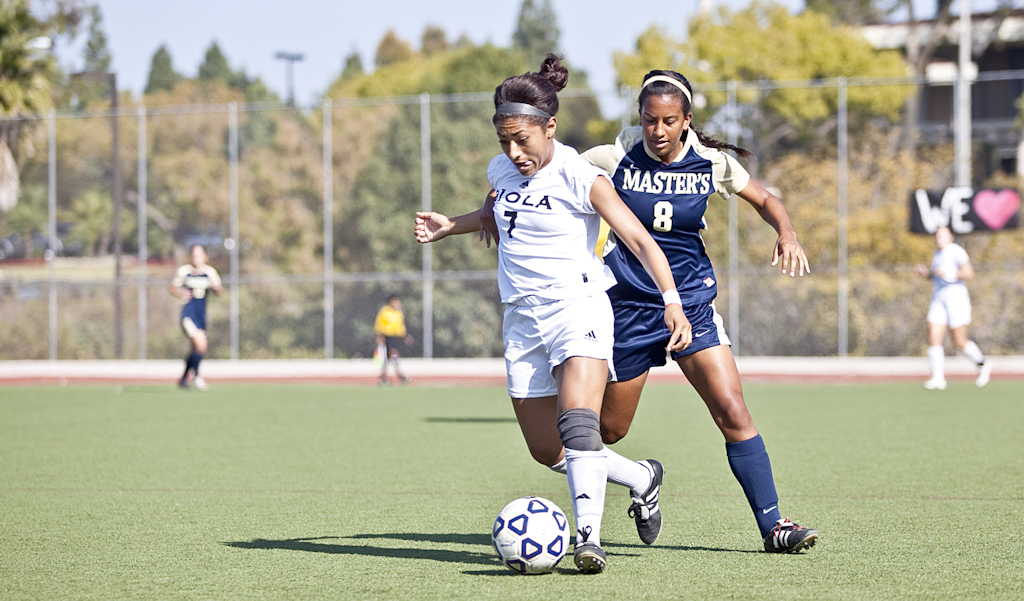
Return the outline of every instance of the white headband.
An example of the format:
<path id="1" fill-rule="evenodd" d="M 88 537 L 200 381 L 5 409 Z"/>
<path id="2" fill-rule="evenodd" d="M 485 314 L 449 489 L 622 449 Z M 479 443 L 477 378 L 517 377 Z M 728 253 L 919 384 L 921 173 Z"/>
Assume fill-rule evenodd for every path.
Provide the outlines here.
<path id="1" fill-rule="evenodd" d="M 692 97 L 690 92 L 681 82 L 674 78 L 662 75 L 657 75 L 646 80 L 642 85 L 641 90 L 654 82 L 667 82 L 679 88 L 686 97 L 688 101 L 692 103 Z"/>

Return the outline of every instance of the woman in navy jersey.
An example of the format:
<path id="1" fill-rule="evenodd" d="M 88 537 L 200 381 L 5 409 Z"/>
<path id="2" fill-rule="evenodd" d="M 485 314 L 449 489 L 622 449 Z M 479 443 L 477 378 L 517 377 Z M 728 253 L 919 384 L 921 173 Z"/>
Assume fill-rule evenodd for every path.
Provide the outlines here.
<path id="1" fill-rule="evenodd" d="M 606 173 L 582 160 L 576 151 L 555 140 L 558 105 L 557 92 L 567 84 L 568 71 L 556 56 L 549 53 L 538 72 L 508 78 L 495 90 L 493 122 L 503 151 L 491 161 L 486 175 L 497 196 L 491 211 L 498 227 L 498 285 L 504 307 L 503 330 L 509 394 L 528 448 L 536 460 L 567 475 L 577 531 L 574 562 L 583 573 L 602 572 L 607 558 L 600 545 L 600 528 L 607 480 L 630 487 L 633 496 L 656 508 L 662 468 L 656 461 L 633 462 L 606 449 L 601 439 L 600 410 L 612 353 L 613 314 L 606 290 L 616 282 L 594 251 L 603 217 L 649 275 L 655 288 L 664 292 L 660 317 L 669 335 L 662 348 L 681 349 L 689 340 L 689 331 L 665 255 L 616 194 Z M 452 218 L 433 212 L 417 213 L 415 235 L 420 243 L 434 242 L 449 235 L 476 232 L 480 226 L 480 211 Z M 649 544 L 660 530 L 660 515 L 636 524 L 642 539 Z"/>
<path id="2" fill-rule="evenodd" d="M 640 126 L 622 131 L 614 145 L 593 148 L 582 156 L 612 174 L 617 192 L 663 249 L 672 267 L 684 309 L 693 329 L 693 344 L 670 354 L 700 395 L 725 438 L 728 461 L 755 515 L 766 552 L 795 552 L 815 544 L 818 532 L 801 527 L 781 516 L 768 455 L 744 401 L 740 378 L 722 322 L 712 303 L 718 291 L 715 275 L 700 235 L 709 198 L 715 191 L 724 197 L 737 193 L 778 233 L 771 264 L 792 276 L 809 272 L 808 262 L 781 201 L 748 175 L 745 170 L 725 149 L 747 157 L 748 151 L 706 137 L 692 126 L 692 89 L 687 79 L 677 72 L 657 70 L 645 76 L 639 97 Z M 605 249 L 605 260 L 619 283 L 609 291 L 616 317 L 614 363 L 618 381 L 608 386 L 601 417 L 604 442 L 613 443 L 627 434 L 650 368 L 666 364 L 663 326 L 651 320 L 652 300 L 650 281 L 612 239 Z"/>
<path id="3" fill-rule="evenodd" d="M 224 290 L 218 272 L 206 263 L 208 258 L 205 248 L 200 245 L 193 245 L 190 250 L 191 264 L 180 266 L 170 286 L 171 295 L 181 299 L 183 304 L 180 319 L 180 325 L 191 345 L 190 354 L 185 360 L 185 370 L 178 384 L 183 389 L 188 389 L 190 376 L 197 390 L 206 391 L 208 387 L 204 380 L 199 374 L 199 364 L 208 348 L 208 340 L 206 332 L 206 301 L 209 290 L 219 294 Z"/>

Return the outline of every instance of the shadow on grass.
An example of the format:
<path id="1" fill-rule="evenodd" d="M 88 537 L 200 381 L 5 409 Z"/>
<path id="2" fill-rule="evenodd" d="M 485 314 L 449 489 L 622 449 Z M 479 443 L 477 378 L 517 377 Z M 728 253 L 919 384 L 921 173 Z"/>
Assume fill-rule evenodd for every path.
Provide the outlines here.
<path id="1" fill-rule="evenodd" d="M 479 423 L 517 423 L 516 418 L 512 417 L 427 417 L 423 420 L 430 423 L 464 423 L 468 424 Z"/>
<path id="2" fill-rule="evenodd" d="M 605 548 L 638 549 L 645 549 L 671 551 L 703 551 L 733 553 L 738 553 L 761 554 L 761 551 L 741 549 L 716 548 L 697 546 L 669 545 L 661 545 L 627 544 L 602 541 L 601 545 Z M 616 553 L 622 556 L 623 553 Z"/>
<path id="3" fill-rule="evenodd" d="M 250 541 L 222 542 L 226 546 L 245 549 L 286 550 L 320 553 L 413 559 L 424 559 L 455 563 L 481 564 L 491 566 L 501 566 L 500 562 L 490 549 L 490 536 L 458 535 L 393 534 L 395 535 L 358 535 L 354 537 L 329 537 L 297 538 L 280 540 L 256 539 Z M 320 542 L 330 540 L 341 540 L 358 537 L 365 538 L 398 538 L 402 540 L 421 540 L 429 542 L 464 542 L 459 539 L 473 539 L 475 545 L 481 537 L 487 546 L 487 552 L 457 551 L 442 549 L 386 548 L 363 545 L 352 545 Z"/>
<path id="4" fill-rule="evenodd" d="M 453 563 L 486 565 L 495 569 L 464 571 L 469 575 L 492 576 L 512 576 L 516 574 L 504 568 L 491 549 L 491 537 L 487 534 L 441 533 L 377 533 L 373 534 L 358 534 L 346 537 L 330 536 L 297 538 L 278 540 L 256 538 L 250 541 L 222 542 L 225 546 L 244 549 L 285 550 L 319 553 L 412 559 L 423 559 Z M 459 544 L 483 547 L 486 551 L 459 551 L 444 549 L 398 548 L 348 544 L 327 541 L 365 540 L 376 540 L 385 539 L 440 544 Z M 638 557 L 639 553 L 630 553 L 630 549 L 648 549 L 652 551 L 705 551 L 739 553 L 757 553 L 757 551 L 689 546 L 651 546 L 605 542 L 603 546 L 610 551 L 609 556 Z M 573 568 L 557 568 L 556 572 L 564 574 L 579 573 Z"/>

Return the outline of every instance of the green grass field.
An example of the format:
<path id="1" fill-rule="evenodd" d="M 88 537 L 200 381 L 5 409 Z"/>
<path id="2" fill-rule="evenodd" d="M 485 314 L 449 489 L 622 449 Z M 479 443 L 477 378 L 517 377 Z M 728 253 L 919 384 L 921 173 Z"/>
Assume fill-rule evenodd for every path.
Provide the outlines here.
<path id="1" fill-rule="evenodd" d="M 517 576 L 500 565 L 489 544 L 492 519 L 509 500 L 529 494 L 547 497 L 571 511 L 565 478 L 531 462 L 502 388 L 366 388 L 325 386 L 215 385 L 208 394 L 184 394 L 169 387 L 0 388 L 0 599 L 615 599 L 1022 599 L 1024 586 L 1024 382 L 995 382 L 981 390 L 957 381 L 944 392 L 924 392 L 919 383 L 822 386 L 747 384 L 747 402 L 769 447 L 784 515 L 822 532 L 818 546 L 799 555 L 766 555 L 739 487 L 730 473 L 720 435 L 692 389 L 653 385 L 646 391 L 634 428 L 615 450 L 634 458 L 659 457 L 667 472 L 661 500 L 666 524 L 658 543 L 648 548 L 637 539 L 624 490 L 610 485 L 603 530 L 609 568 L 602 575 L 580 576 L 567 558 L 552 575 Z"/>

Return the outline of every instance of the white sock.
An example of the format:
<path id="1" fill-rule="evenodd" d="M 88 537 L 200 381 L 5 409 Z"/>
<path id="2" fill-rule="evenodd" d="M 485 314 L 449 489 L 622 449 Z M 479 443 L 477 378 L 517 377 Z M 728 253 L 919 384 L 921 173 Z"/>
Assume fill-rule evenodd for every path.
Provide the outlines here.
<path id="1" fill-rule="evenodd" d="M 614 452 L 606 446 L 605 451 L 608 462 L 608 482 L 627 487 L 638 495 L 643 494 L 650 485 L 653 478 L 651 470 L 637 462 L 629 459 Z"/>
<path id="2" fill-rule="evenodd" d="M 961 351 L 963 354 L 973 361 L 979 366 L 985 362 L 985 356 L 980 350 L 980 349 L 973 340 L 969 340 L 965 346 Z"/>
<path id="3" fill-rule="evenodd" d="M 945 380 L 944 373 L 944 348 L 940 345 L 933 346 L 929 346 L 927 352 L 933 380 Z"/>
<path id="4" fill-rule="evenodd" d="M 605 491 L 608 474 L 608 464 L 604 451 L 580 451 L 566 448 L 565 453 L 569 487 L 577 531 L 586 533 L 584 540 L 600 544 L 600 529 L 604 506 Z M 577 533 L 577 543 L 582 542 L 581 537 Z"/>
<path id="5" fill-rule="evenodd" d="M 634 493 L 643 494 L 650 485 L 653 478 L 652 472 L 647 468 L 639 463 L 622 456 L 605 446 L 604 451 L 608 460 L 608 482 L 629 488 Z M 548 467 L 553 471 L 566 475 L 566 462 L 564 458 L 557 463 Z"/>

